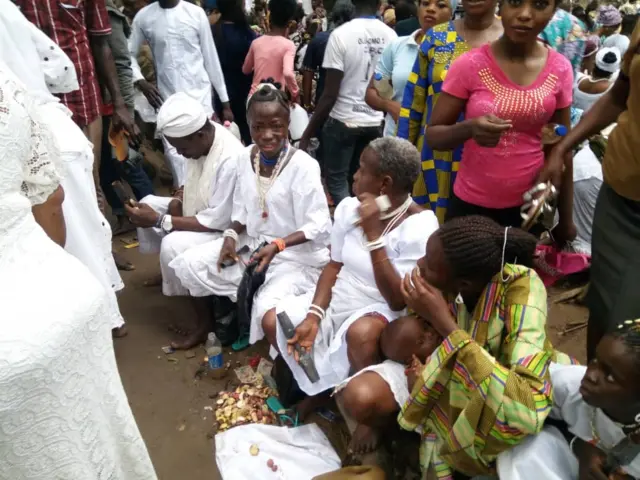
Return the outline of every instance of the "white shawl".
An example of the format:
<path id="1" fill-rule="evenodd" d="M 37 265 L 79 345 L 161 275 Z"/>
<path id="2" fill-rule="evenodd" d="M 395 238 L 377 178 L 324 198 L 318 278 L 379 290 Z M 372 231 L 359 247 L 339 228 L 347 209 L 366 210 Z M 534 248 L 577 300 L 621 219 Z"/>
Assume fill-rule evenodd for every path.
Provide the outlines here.
<path id="1" fill-rule="evenodd" d="M 183 215 L 188 218 L 195 215 L 208 207 L 208 203 L 211 196 L 212 185 L 215 178 L 216 170 L 225 150 L 226 143 L 227 139 L 225 134 L 227 134 L 223 126 L 212 122 L 215 129 L 215 137 L 211 148 L 206 157 L 202 157 L 198 159 L 186 159 L 186 179 L 184 184 L 183 203 Z"/>

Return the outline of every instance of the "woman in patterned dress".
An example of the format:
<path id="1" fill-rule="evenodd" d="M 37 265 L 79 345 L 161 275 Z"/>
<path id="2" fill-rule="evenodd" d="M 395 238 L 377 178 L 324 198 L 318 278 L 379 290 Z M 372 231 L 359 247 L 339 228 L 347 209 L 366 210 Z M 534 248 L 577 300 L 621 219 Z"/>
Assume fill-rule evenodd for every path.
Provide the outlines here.
<path id="1" fill-rule="evenodd" d="M 495 40 L 503 33 L 501 21 L 495 17 L 496 0 L 471 1 L 464 5 L 465 13 L 464 18 L 437 25 L 426 33 L 419 50 L 417 58 L 405 88 L 398 124 L 397 136 L 408 139 L 417 147 L 421 155 L 423 173 L 414 186 L 413 197 L 416 202 L 432 209 L 436 214 L 440 222 L 444 221 L 450 193 L 461 156 L 462 147 L 447 151 L 434 151 L 424 141 L 424 130 L 429 121 L 447 72 L 452 62 L 458 57 L 467 51 Z"/>

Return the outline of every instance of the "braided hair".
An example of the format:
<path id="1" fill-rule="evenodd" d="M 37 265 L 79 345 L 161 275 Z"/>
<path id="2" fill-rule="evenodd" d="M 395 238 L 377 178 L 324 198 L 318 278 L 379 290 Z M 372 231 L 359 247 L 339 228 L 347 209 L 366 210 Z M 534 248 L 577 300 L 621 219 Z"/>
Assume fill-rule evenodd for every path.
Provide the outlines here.
<path id="1" fill-rule="evenodd" d="M 632 350 L 636 357 L 635 361 L 637 365 L 640 365 L 640 319 L 634 320 L 627 320 L 621 323 L 612 331 L 609 333 L 614 337 L 620 339 L 631 350 Z"/>
<path id="2" fill-rule="evenodd" d="M 503 245 L 504 247 L 504 263 L 516 263 L 529 267 L 533 267 L 533 257 L 537 242 L 535 237 L 524 231 L 516 228 L 510 228 L 506 230 L 492 219 L 476 215 L 456 218 L 444 223 L 438 231 L 438 235 L 442 242 L 445 256 L 452 270 L 454 277 L 460 279 L 489 279 L 502 270 L 503 264 Z"/>
<path id="3" fill-rule="evenodd" d="M 290 111 L 288 94 L 282 90 L 282 85 L 270 77 L 261 81 L 256 91 L 250 97 L 247 103 L 247 112 L 250 112 L 251 108 L 255 103 L 272 102 L 277 102 L 289 113 Z"/>

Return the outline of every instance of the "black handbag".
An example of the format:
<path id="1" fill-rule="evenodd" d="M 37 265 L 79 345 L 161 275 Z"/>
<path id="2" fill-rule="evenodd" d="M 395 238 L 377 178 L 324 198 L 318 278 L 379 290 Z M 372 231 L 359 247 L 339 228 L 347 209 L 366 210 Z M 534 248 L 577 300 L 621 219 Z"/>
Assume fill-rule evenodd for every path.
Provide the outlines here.
<path id="1" fill-rule="evenodd" d="M 268 265 L 262 272 L 255 272 L 259 262 L 250 262 L 247 266 L 243 274 L 237 293 L 237 320 L 239 333 L 239 337 L 248 336 L 250 331 L 252 306 L 255 294 L 260 287 L 264 283 L 268 269 Z M 267 242 L 263 242 L 251 253 L 250 259 L 261 249 L 267 245 Z"/>

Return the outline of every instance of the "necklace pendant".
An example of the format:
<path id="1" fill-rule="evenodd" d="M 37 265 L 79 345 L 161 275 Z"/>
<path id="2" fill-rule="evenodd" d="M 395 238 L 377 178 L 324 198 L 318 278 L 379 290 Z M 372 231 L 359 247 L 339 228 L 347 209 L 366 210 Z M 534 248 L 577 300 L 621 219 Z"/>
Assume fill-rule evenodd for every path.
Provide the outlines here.
<path id="1" fill-rule="evenodd" d="M 268 217 L 268 213 L 265 208 L 261 215 L 264 220 L 266 220 Z"/>

